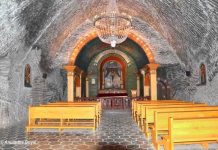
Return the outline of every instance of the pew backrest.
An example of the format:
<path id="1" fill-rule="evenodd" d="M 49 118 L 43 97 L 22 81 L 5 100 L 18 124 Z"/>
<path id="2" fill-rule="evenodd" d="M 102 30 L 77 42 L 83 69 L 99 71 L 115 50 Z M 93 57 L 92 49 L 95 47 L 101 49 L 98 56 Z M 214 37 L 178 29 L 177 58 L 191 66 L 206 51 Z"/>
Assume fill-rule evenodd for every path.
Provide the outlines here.
<path id="1" fill-rule="evenodd" d="M 161 112 L 155 112 L 154 117 L 154 128 L 157 130 L 167 130 L 168 128 L 168 118 L 172 117 L 173 118 L 203 118 L 214 117 L 218 117 L 218 109 L 216 110 L 197 110 L 177 111 Z M 217 126 L 218 128 L 218 125 Z"/>
<path id="2" fill-rule="evenodd" d="M 184 110 L 188 110 L 189 108 L 193 109 L 192 108 L 196 107 L 200 108 L 198 107 L 205 107 L 208 105 L 204 104 L 187 104 L 183 103 L 185 104 L 173 104 L 161 105 L 157 106 L 153 105 L 147 106 L 142 106 L 141 115 L 141 120 L 145 118 L 148 123 L 153 123 L 154 121 L 154 112 L 157 111 L 167 110 L 170 111 L 168 110 L 175 111 L 173 110 L 177 111 L 182 109 Z"/>
<path id="3" fill-rule="evenodd" d="M 136 114 L 141 114 L 142 105 L 155 105 L 157 106 L 162 105 L 173 104 L 178 105 L 176 104 L 181 105 L 186 104 L 190 104 L 190 105 L 194 103 L 190 102 L 179 101 L 173 100 L 162 100 L 160 101 L 139 101 L 135 103 L 133 113 Z"/>
<path id="4" fill-rule="evenodd" d="M 179 119 L 169 118 L 169 138 L 167 141 L 169 140 L 169 145 L 168 149 L 171 150 L 175 149 L 174 148 L 174 143 L 183 143 L 194 142 L 192 143 L 199 142 L 203 142 L 214 141 L 216 142 L 218 138 L 218 126 L 217 128 L 218 122 L 218 118 L 187 118 Z"/>
<path id="5" fill-rule="evenodd" d="M 96 106 L 96 109 L 100 114 L 102 110 L 101 103 L 97 102 L 75 102 L 71 103 L 51 103 L 39 105 L 42 106 L 48 107 L 63 106 L 67 107 L 76 106 Z"/>
<path id="6" fill-rule="evenodd" d="M 217 117 L 218 119 L 218 110 L 198 110 L 194 111 L 183 111 L 171 112 L 173 111 L 165 112 L 155 112 L 154 119 L 153 135 L 152 136 L 154 145 L 155 143 L 156 145 L 158 135 L 164 131 L 168 131 L 169 123 L 168 125 L 169 118 L 179 119 L 186 118 L 186 119 L 189 118 L 210 118 Z M 200 121 L 199 123 L 201 123 Z M 218 125 L 217 126 L 218 128 Z"/>
<path id="7" fill-rule="evenodd" d="M 35 106 L 30 106 L 29 109 L 29 119 L 40 119 L 44 118 L 49 119 L 86 119 L 95 119 L 96 115 L 96 110 L 94 106 L 77 106 L 65 107 L 61 106 L 53 107 Z M 32 120 L 29 120 L 29 124 L 31 121 Z"/>
<path id="8" fill-rule="evenodd" d="M 171 100 L 158 100 L 156 101 L 134 101 L 132 104 L 132 109 L 136 111 L 137 110 L 137 106 L 141 104 L 151 104 L 166 103 L 170 102 L 174 103 L 172 102 L 176 103 L 180 103 L 185 101 Z M 186 103 L 190 103 L 192 102 L 188 102 Z"/>
<path id="9" fill-rule="evenodd" d="M 71 104 L 78 105 L 94 105 L 94 104 L 99 106 L 100 110 L 101 108 L 101 103 L 99 102 L 57 102 L 53 103 L 49 103 L 45 105 L 73 105 Z"/>

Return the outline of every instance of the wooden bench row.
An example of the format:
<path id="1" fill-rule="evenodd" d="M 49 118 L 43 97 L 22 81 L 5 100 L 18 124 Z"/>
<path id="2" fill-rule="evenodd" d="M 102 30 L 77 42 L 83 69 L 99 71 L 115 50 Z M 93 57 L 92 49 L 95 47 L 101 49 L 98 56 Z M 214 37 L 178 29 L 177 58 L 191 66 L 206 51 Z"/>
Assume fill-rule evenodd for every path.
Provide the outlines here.
<path id="1" fill-rule="evenodd" d="M 133 111 L 133 116 L 135 120 L 142 129 L 143 127 L 143 120 L 145 119 L 147 112 L 146 114 L 146 109 L 150 107 L 164 107 L 162 108 L 167 107 L 185 107 L 202 106 L 207 106 L 204 104 L 194 104 L 190 102 L 179 101 L 173 100 L 167 100 L 165 101 L 138 101 L 134 103 L 136 104 L 133 104 L 133 109 L 132 107 Z"/>
<path id="2" fill-rule="evenodd" d="M 168 106 L 162 105 L 164 106 L 151 106 L 153 105 L 145 107 L 145 112 L 144 110 L 140 118 L 141 121 L 139 121 L 140 125 L 140 126 L 142 129 L 146 134 L 148 136 L 150 135 L 149 126 L 153 124 L 154 122 L 154 113 L 158 111 L 162 112 L 167 111 L 174 111 L 174 112 L 183 110 L 184 111 L 200 110 L 211 109 L 211 108 L 205 106 L 197 105 L 196 106 L 192 105 L 171 105 L 169 104 Z"/>
<path id="3" fill-rule="evenodd" d="M 204 104 L 195 104 L 191 103 L 174 101 L 170 102 L 166 101 L 159 102 L 161 101 L 152 102 L 140 101 L 142 102 L 136 101 L 137 105 L 133 104 L 135 107 L 133 111 L 133 116 L 134 118 L 145 133 L 148 138 L 152 134 L 152 140 L 154 145 L 158 150 L 160 147 L 160 145 L 164 145 L 164 149 L 169 150 L 174 150 L 174 144 L 183 144 L 198 143 L 202 144 L 206 149 L 208 147 L 208 143 L 213 142 L 217 142 L 218 136 L 218 132 L 209 125 L 199 123 L 194 121 L 201 119 L 206 120 L 209 118 L 210 121 L 216 123 L 216 127 L 218 128 L 218 123 L 216 122 L 218 117 L 218 106 L 208 106 Z M 177 128 L 177 120 L 183 120 L 183 124 Z M 196 127 L 191 125 L 190 121 L 193 121 L 193 124 L 200 124 Z M 198 130 L 198 132 L 194 132 L 197 134 L 190 134 L 194 130 Z M 185 123 L 187 119 L 187 124 Z M 200 137 L 199 139 L 195 137 Z M 176 136 L 181 136 L 179 137 Z"/>
<path id="4" fill-rule="evenodd" d="M 73 105 L 74 106 L 95 106 L 96 110 L 97 120 L 98 124 L 100 123 L 100 119 L 102 114 L 102 109 L 101 102 L 91 101 L 93 102 L 87 101 L 85 102 L 63 102 L 49 103 L 45 105 L 39 105 L 41 106 L 50 107 L 59 106 L 63 106 L 68 107 Z"/>
<path id="5" fill-rule="evenodd" d="M 72 103 L 58 102 L 56 103 L 50 103 L 45 105 L 35 106 L 29 106 L 29 114 L 28 123 L 26 127 L 26 131 L 29 132 L 33 129 L 38 128 L 50 128 L 57 129 L 61 132 L 63 129 L 76 128 L 90 128 L 94 130 L 97 128 L 99 123 L 100 123 L 101 113 L 101 104 L 98 102 L 82 102 Z"/>
<path id="6" fill-rule="evenodd" d="M 175 100 L 163 100 L 159 101 L 132 101 L 132 114 L 136 122 L 138 117 L 136 117 L 140 114 L 141 110 L 141 106 L 144 105 L 148 104 L 148 105 L 150 104 L 155 105 L 164 104 L 162 105 L 166 104 L 170 104 L 168 103 L 173 104 L 186 103 L 186 104 L 191 102 L 187 102 Z M 191 104 L 193 104 L 192 102 Z"/>
<path id="7" fill-rule="evenodd" d="M 216 110 L 187 111 L 173 112 L 155 112 L 155 119 L 154 123 L 152 127 L 152 140 L 154 145 L 158 150 L 160 147 L 160 145 L 164 145 L 165 149 L 168 149 L 173 150 L 174 144 L 185 144 L 193 142 L 194 143 L 200 143 L 207 148 L 209 141 L 212 142 L 217 142 L 218 140 L 218 134 L 217 130 L 214 130 L 214 126 L 209 125 L 211 124 L 206 124 L 202 123 L 199 119 L 214 119 L 214 124 L 218 130 L 218 122 L 217 123 L 218 115 L 218 109 Z M 176 123 L 178 122 L 172 122 L 172 119 L 177 120 L 184 120 L 183 124 L 179 125 Z M 160 137 L 165 140 L 162 140 L 158 139 L 158 137 Z M 184 137 L 180 140 L 178 136 L 182 136 L 180 138 Z M 200 137 L 197 141 L 196 137 Z M 216 136 L 216 140 L 212 139 Z M 177 127 L 173 128 L 175 127 L 172 126 L 179 126 L 179 128 Z M 171 132 L 173 135 L 172 137 L 170 134 Z M 205 138 L 202 137 L 202 135 L 205 136 Z M 207 140 L 204 139 L 206 138 L 207 136 Z M 170 142 L 171 144 L 167 143 Z M 202 138 L 201 140 L 199 139 Z"/>

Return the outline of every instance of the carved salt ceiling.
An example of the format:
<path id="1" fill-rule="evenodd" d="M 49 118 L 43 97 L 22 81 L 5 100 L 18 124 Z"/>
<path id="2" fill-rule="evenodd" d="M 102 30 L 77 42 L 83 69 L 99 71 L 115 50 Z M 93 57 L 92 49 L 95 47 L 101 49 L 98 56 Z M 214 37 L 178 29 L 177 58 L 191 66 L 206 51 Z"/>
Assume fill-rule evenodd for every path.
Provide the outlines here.
<path id="1" fill-rule="evenodd" d="M 118 0 L 118 6 L 121 12 L 125 12 L 133 17 L 134 32 L 138 33 L 147 43 L 151 49 L 157 63 L 164 64 L 173 64 L 177 63 L 186 64 L 193 58 L 200 60 L 204 54 L 216 49 L 218 17 L 217 12 L 218 8 L 218 4 L 217 0 L 135 0 Z M 44 27 L 34 28 L 37 34 L 29 36 L 26 33 L 26 45 L 36 47 L 42 50 L 42 54 L 41 67 L 54 68 L 67 63 L 70 55 L 74 48 L 77 41 L 87 32 L 93 29 L 92 19 L 97 14 L 101 13 L 107 7 L 108 0 L 45 0 L 47 1 L 40 0 L 36 1 L 30 0 L 21 1 L 17 0 L 17 6 L 30 8 L 25 11 L 21 9 L 20 17 L 26 18 L 26 22 L 21 19 L 17 19 L 25 26 L 29 24 L 28 19 L 31 20 L 31 17 L 37 21 L 32 23 L 32 26 L 42 24 Z M 213 56 L 208 56 L 207 58 L 203 58 L 210 63 L 217 62 L 217 59 L 213 60 L 209 59 Z M 42 10 L 47 12 L 43 14 L 39 12 Z M 47 19 L 39 19 L 43 17 Z M 214 68 L 213 64 L 210 68 Z"/>
<path id="2" fill-rule="evenodd" d="M 93 29 L 93 25 L 92 20 L 95 15 L 100 13 L 104 10 L 107 5 L 108 1 L 104 0 L 98 1 L 75 1 L 68 4 L 60 14 L 44 36 L 47 40 L 41 39 L 38 45 L 48 46 L 42 49 L 51 49 L 50 53 L 50 57 L 43 57 L 49 60 L 46 61 L 54 60 L 49 67 L 52 68 L 57 66 L 61 64 L 67 64 L 69 57 L 73 50 L 76 45 L 76 42 L 82 37 L 84 37 L 85 33 Z M 129 0 L 130 1 L 118 1 L 120 11 L 125 12 L 133 17 L 133 32 L 136 32 L 148 44 L 154 55 L 156 63 L 167 64 L 172 64 L 180 62 L 172 47 L 168 44 L 167 40 L 159 33 L 155 30 L 151 15 L 152 15 L 150 11 L 146 9 L 143 5 L 138 2 Z M 50 37 L 49 41 L 54 41 L 51 43 L 45 42 L 48 40 L 48 37 Z M 55 35 L 56 36 L 51 36 L 51 33 Z"/>

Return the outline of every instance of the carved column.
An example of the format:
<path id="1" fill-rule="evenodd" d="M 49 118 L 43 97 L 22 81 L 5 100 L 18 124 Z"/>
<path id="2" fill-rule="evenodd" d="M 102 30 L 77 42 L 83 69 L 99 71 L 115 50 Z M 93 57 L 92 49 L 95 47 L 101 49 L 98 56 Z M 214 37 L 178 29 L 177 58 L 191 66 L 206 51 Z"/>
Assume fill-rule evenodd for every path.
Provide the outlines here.
<path id="1" fill-rule="evenodd" d="M 83 73 L 85 72 L 81 71 L 80 76 L 80 93 L 79 97 L 82 97 L 82 81 Z"/>
<path id="2" fill-rule="evenodd" d="M 145 82 L 145 70 L 141 70 L 141 73 L 143 77 L 142 76 L 143 88 L 144 88 L 143 93 L 144 98 L 146 96 L 145 93 L 144 80 Z"/>
<path id="3" fill-rule="evenodd" d="M 102 88 L 104 91 L 105 87 L 105 81 L 104 78 L 105 80 L 104 74 L 105 76 L 105 72 L 103 70 L 102 73 Z"/>
<path id="4" fill-rule="evenodd" d="M 144 89 L 145 97 L 150 97 L 150 79 L 149 72 L 146 72 L 144 83 Z"/>
<path id="5" fill-rule="evenodd" d="M 140 96 L 140 75 L 137 74 L 137 96 Z"/>
<path id="6" fill-rule="evenodd" d="M 67 93 L 68 97 L 68 101 L 72 101 L 73 103 L 74 99 L 74 72 L 68 72 L 68 77 L 67 75 L 68 83 L 68 95 Z"/>
<path id="7" fill-rule="evenodd" d="M 67 75 L 67 84 L 68 88 L 67 99 L 68 102 L 73 102 L 74 100 L 74 74 L 75 66 L 65 66 L 64 69 L 68 72 Z"/>
<path id="8" fill-rule="evenodd" d="M 121 89 L 124 89 L 124 85 L 123 74 L 121 70 L 120 79 Z"/>
<path id="9" fill-rule="evenodd" d="M 89 97 L 89 79 L 90 78 L 86 77 L 86 97 Z"/>
<path id="10" fill-rule="evenodd" d="M 81 83 L 82 85 L 82 72 L 80 73 L 79 74 L 77 78 L 77 79 L 76 83 L 77 81 L 76 86 L 76 97 L 79 97 L 80 99 L 82 91 L 80 90 L 82 90 L 81 85 L 82 87 Z"/>
<path id="11" fill-rule="evenodd" d="M 151 95 L 151 100 L 157 100 L 157 68 L 160 66 L 157 64 L 148 64 L 148 65 L 150 72 L 150 81 Z"/>

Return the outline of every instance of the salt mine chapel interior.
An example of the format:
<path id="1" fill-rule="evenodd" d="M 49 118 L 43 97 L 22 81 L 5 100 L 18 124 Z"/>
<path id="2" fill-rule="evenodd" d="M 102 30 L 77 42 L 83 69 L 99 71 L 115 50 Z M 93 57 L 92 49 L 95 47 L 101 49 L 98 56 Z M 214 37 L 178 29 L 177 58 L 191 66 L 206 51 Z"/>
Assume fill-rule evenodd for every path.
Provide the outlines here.
<path id="1" fill-rule="evenodd" d="M 218 0 L 0 0 L 0 150 L 218 150 Z"/>

